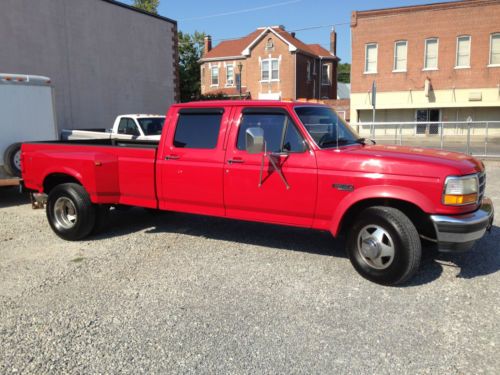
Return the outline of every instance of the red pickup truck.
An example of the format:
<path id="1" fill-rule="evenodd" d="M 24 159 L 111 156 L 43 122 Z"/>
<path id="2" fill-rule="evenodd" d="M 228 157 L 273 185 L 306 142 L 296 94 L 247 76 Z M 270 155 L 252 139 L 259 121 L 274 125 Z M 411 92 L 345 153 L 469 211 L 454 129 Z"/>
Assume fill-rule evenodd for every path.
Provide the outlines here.
<path id="1" fill-rule="evenodd" d="M 376 145 L 361 138 L 331 109 L 325 105 L 297 102 L 247 101 L 214 101 L 173 105 L 168 111 L 160 142 L 107 140 L 25 143 L 22 147 L 22 172 L 24 185 L 46 203 L 48 221 L 56 234 L 65 240 L 78 240 L 90 235 L 103 220 L 110 206 L 127 205 L 326 230 L 336 237 L 345 233 L 348 254 L 354 267 L 365 278 L 381 284 L 397 284 L 406 281 L 417 272 L 421 256 L 422 240 L 435 242 L 442 251 L 459 251 L 468 249 L 491 228 L 494 213 L 491 200 L 484 197 L 486 177 L 483 163 L 465 154 L 411 147 Z"/>

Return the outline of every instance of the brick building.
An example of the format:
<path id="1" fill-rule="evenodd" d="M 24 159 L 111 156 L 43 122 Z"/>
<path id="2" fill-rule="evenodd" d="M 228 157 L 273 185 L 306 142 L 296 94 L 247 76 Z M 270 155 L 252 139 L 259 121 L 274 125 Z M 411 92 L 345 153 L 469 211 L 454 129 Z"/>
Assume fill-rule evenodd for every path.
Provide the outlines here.
<path id="1" fill-rule="evenodd" d="M 500 120 L 500 0 L 469 0 L 376 10 L 353 12 L 351 22 L 352 41 L 351 102 L 351 122 L 372 122 L 371 94 L 372 82 L 376 82 L 377 87 L 376 104 L 376 121 L 465 121 L 470 119 L 477 121 Z M 416 133 L 425 132 L 425 128 L 417 127 Z"/>
<path id="2" fill-rule="evenodd" d="M 338 59 L 335 54 L 336 48 L 336 34 L 333 30 L 330 37 L 330 52 L 318 44 L 306 44 L 296 38 L 295 33 L 288 33 L 283 26 L 273 26 L 260 28 L 240 39 L 224 41 L 212 48 L 210 36 L 205 39 L 204 56 L 200 59 L 201 67 L 201 94 L 212 94 L 221 93 L 235 97 L 240 95 L 239 82 L 241 76 L 241 91 L 243 97 L 255 99 L 280 99 L 284 98 L 333 99 L 337 98 L 337 84 L 336 80 Z"/>

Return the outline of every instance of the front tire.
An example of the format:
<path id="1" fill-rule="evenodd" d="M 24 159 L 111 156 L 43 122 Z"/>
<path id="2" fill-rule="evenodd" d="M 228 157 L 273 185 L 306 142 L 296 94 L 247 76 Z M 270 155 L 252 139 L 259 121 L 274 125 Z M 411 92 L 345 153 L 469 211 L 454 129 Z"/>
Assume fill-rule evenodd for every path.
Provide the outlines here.
<path id="1" fill-rule="evenodd" d="M 56 186 L 48 195 L 47 208 L 47 218 L 52 229 L 57 235 L 63 239 L 71 241 L 81 240 L 90 234 L 95 226 L 96 218 L 96 208 L 92 203 L 88 194 L 82 186 L 75 183 L 67 183 Z"/>
<path id="2" fill-rule="evenodd" d="M 415 226 L 405 214 L 399 210 L 391 207 L 377 206 L 365 209 L 355 221 L 348 235 L 347 242 L 347 251 L 351 262 L 356 270 L 365 278 L 376 283 L 384 285 L 395 285 L 403 283 L 411 278 L 417 271 L 420 264 L 421 254 L 421 242 Z"/>

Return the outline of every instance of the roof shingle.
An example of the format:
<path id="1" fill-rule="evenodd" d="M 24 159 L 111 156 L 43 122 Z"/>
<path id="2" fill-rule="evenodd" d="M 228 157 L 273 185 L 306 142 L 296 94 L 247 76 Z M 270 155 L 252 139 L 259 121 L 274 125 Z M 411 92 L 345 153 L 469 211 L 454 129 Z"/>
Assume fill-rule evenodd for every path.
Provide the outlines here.
<path id="1" fill-rule="evenodd" d="M 267 29 L 257 29 L 243 38 L 231 40 L 223 41 L 216 46 L 211 50 L 203 55 L 202 60 L 215 59 L 219 59 L 227 57 L 234 57 L 239 56 L 243 57 L 242 52 L 257 38 Z M 312 55 L 317 57 L 337 59 L 332 53 L 318 44 L 306 44 L 292 35 L 282 28 L 272 28 L 272 30 L 288 43 L 289 43 L 296 47 L 300 52 Z"/>

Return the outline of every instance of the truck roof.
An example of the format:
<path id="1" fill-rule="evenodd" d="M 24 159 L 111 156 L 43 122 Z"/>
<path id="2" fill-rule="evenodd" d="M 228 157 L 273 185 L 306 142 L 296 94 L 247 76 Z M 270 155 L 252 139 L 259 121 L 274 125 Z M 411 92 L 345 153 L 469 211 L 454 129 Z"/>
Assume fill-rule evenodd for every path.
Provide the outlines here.
<path id="1" fill-rule="evenodd" d="M 188 107 L 199 108 L 219 106 L 221 107 L 236 106 L 279 106 L 281 107 L 286 106 L 290 106 L 290 107 L 307 105 L 316 106 L 323 106 L 326 104 L 308 101 L 294 100 L 228 100 L 215 100 L 213 101 L 202 101 L 182 103 L 174 104 L 173 107 L 181 107 L 185 108 Z"/>
<path id="2" fill-rule="evenodd" d="M 123 117 L 140 118 L 165 118 L 165 115 L 153 114 L 124 114 L 116 116 L 119 117 Z"/>

